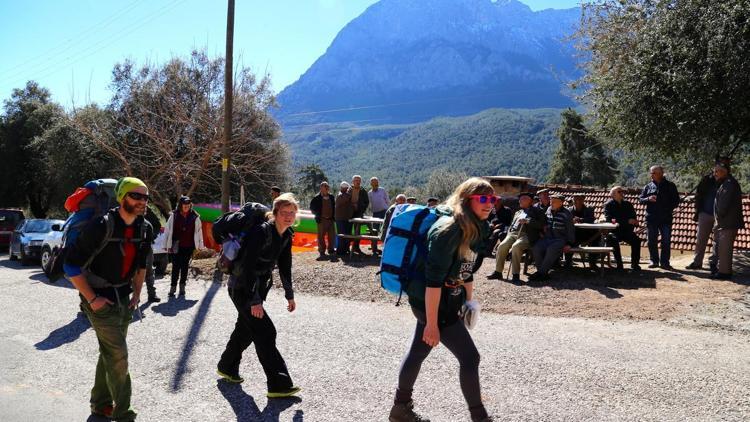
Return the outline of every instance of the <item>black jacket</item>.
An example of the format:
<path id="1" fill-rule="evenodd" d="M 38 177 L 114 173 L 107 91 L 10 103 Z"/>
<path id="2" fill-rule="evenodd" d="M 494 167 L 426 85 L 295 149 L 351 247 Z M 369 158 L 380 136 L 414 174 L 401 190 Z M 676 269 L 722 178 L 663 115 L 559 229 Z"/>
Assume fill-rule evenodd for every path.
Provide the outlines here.
<path id="1" fill-rule="evenodd" d="M 645 186 L 641 194 L 639 199 L 641 203 L 646 205 L 646 215 L 645 219 L 648 224 L 671 224 L 673 219 L 673 210 L 679 206 L 680 198 L 675 184 L 665 178 L 659 183 L 652 181 Z M 647 199 L 654 194 L 657 198 L 656 202 L 651 202 Z"/>
<path id="2" fill-rule="evenodd" d="M 715 224 L 718 228 L 727 229 L 740 229 L 744 228 L 744 219 L 742 209 L 742 194 L 740 186 L 734 177 L 730 175 L 720 185 L 716 195 L 714 216 L 716 221 Z"/>
<path id="3" fill-rule="evenodd" d="M 272 285 L 271 280 L 271 275 L 275 265 L 278 266 L 280 276 L 286 299 L 290 300 L 294 298 L 291 274 L 292 262 L 292 241 L 293 233 L 291 229 L 287 230 L 280 236 L 273 222 L 265 222 L 253 228 L 245 237 L 241 252 L 242 266 L 241 274 L 237 277 L 231 275 L 229 283 L 235 302 L 242 304 L 246 308 L 261 303 L 265 300 Z"/>
<path id="4" fill-rule="evenodd" d="M 352 218 L 362 218 L 369 205 L 369 199 L 368 192 L 364 188 L 360 188 L 356 209 L 354 211 Z M 350 196 L 353 194 L 354 188 L 350 187 L 348 192 Z"/>
<path id="5" fill-rule="evenodd" d="M 133 242 L 136 246 L 136 255 L 129 271 L 122 277 L 123 261 L 122 241 L 110 241 L 93 260 L 88 268 L 89 276 L 89 282 L 96 293 L 113 301 L 117 300 L 118 295 L 126 297 L 132 291 L 131 284 L 137 269 L 147 269 L 146 258 L 151 253 L 153 240 L 153 230 L 150 224 L 143 216 L 138 216 L 132 225 L 133 229 Z M 82 230 L 75 242 L 67 252 L 64 264 L 82 268 L 93 254 L 98 250 L 106 235 L 107 225 L 104 217 L 100 217 Z M 112 239 L 123 239 L 125 230 L 127 226 L 120 216 L 117 208 L 108 211 L 107 216 L 113 223 Z M 117 288 L 111 287 L 94 287 L 92 277 L 97 277 L 105 280 L 110 285 L 122 286 Z"/>
<path id="6" fill-rule="evenodd" d="M 594 208 L 586 206 L 585 205 L 581 211 L 576 210 L 575 205 L 567 208 L 571 213 L 573 217 L 581 218 L 583 223 L 595 223 L 595 217 Z"/>
<path id="7" fill-rule="evenodd" d="M 699 215 L 702 211 L 704 201 L 706 197 L 712 190 L 717 188 L 717 183 L 715 179 L 712 175 L 707 175 L 702 178 L 697 187 L 694 202 L 695 213 L 694 214 L 694 221 L 697 222 L 699 221 Z"/>
<path id="8" fill-rule="evenodd" d="M 607 222 L 611 222 L 613 219 L 619 226 L 613 231 L 617 234 L 621 233 L 624 234 L 632 233 L 635 227 L 628 222 L 631 219 L 637 219 L 637 215 L 633 206 L 630 202 L 624 199 L 621 203 L 619 203 L 613 199 L 611 199 L 605 203 L 603 212 Z"/>
<path id="9" fill-rule="evenodd" d="M 320 223 L 323 204 L 323 200 L 322 196 L 319 192 L 310 202 L 310 211 L 315 215 L 315 219 L 316 223 Z M 335 200 L 333 195 L 329 194 L 328 197 L 330 203 L 331 209 L 331 220 L 335 219 L 334 218 L 335 212 Z"/>
<path id="10" fill-rule="evenodd" d="M 513 213 L 510 208 L 504 206 L 499 210 L 493 208 L 489 217 L 488 220 L 492 228 L 493 227 L 498 226 L 496 229 L 504 230 L 508 229 L 512 221 Z"/>

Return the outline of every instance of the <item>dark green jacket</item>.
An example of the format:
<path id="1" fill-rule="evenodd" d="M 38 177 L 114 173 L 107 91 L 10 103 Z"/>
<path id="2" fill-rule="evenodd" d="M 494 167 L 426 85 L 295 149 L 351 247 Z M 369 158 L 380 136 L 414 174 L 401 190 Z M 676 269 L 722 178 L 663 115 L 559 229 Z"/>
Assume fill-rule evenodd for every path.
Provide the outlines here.
<path id="1" fill-rule="evenodd" d="M 468 260 L 463 257 L 459 257 L 458 249 L 462 236 L 462 231 L 450 216 L 441 216 L 429 230 L 427 238 L 428 255 L 424 265 L 425 281 L 426 287 L 442 287 L 441 297 L 438 314 L 438 321 L 440 326 L 446 326 L 450 325 L 458 320 L 458 313 L 465 300 L 465 290 L 463 286 L 451 286 L 456 281 L 461 279 L 464 283 L 473 281 L 472 271 L 477 253 L 483 251 L 490 234 L 489 226 L 486 221 L 479 222 L 480 236 L 470 247 L 474 253 L 472 259 Z M 424 291 L 417 295 L 412 292 L 409 296 L 409 302 L 414 308 L 425 312 Z M 421 284 L 418 288 L 423 289 L 425 285 Z"/>

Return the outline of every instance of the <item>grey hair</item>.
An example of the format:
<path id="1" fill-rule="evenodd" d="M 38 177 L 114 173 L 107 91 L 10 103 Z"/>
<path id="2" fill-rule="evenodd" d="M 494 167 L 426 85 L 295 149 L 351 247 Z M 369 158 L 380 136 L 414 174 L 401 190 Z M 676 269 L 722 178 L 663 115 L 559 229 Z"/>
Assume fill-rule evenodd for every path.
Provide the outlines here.
<path id="1" fill-rule="evenodd" d="M 401 199 L 406 200 L 407 198 L 405 194 L 398 194 L 395 198 L 395 200 L 397 200 Z"/>
<path id="2" fill-rule="evenodd" d="M 380 180 L 376 177 L 371 177 L 370 180 L 370 182 L 374 181 L 378 181 Z"/>
<path id="3" fill-rule="evenodd" d="M 341 188 L 349 188 L 350 186 L 350 184 L 348 182 L 344 181 L 342 181 L 340 185 Z"/>
<path id="4" fill-rule="evenodd" d="M 353 177 L 352 175 L 352 180 L 353 180 L 357 178 L 360 178 L 358 179 L 362 180 L 362 177 L 359 175 L 354 175 Z"/>
<path id="5" fill-rule="evenodd" d="M 610 189 L 610 196 L 613 196 L 617 190 L 618 192 L 624 188 L 621 186 L 615 186 Z"/>
<path id="6" fill-rule="evenodd" d="M 660 165 L 655 165 L 650 167 L 649 171 L 652 172 L 658 169 L 659 170 L 663 173 L 664 173 L 664 168 Z"/>

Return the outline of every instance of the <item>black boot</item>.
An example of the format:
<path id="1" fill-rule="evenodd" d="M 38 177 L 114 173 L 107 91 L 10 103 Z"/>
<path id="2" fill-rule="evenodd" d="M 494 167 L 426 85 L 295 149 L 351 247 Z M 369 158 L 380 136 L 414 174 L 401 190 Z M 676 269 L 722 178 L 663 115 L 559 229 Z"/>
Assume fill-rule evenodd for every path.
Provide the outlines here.
<path id="1" fill-rule="evenodd" d="M 185 296 L 185 284 L 180 284 L 179 292 L 179 296 Z"/>
<path id="2" fill-rule="evenodd" d="M 429 419 L 424 418 L 418 414 L 414 412 L 413 408 L 414 406 L 412 400 L 407 403 L 394 403 L 390 412 L 389 417 L 389 422 L 429 422 Z"/>
<path id="3" fill-rule="evenodd" d="M 497 271 L 495 271 L 486 277 L 488 278 L 486 279 L 493 280 L 502 280 L 504 279 L 503 274 Z"/>
<path id="4" fill-rule="evenodd" d="M 175 297 L 176 287 L 176 285 L 171 285 L 170 288 L 168 295 L 170 298 Z"/>

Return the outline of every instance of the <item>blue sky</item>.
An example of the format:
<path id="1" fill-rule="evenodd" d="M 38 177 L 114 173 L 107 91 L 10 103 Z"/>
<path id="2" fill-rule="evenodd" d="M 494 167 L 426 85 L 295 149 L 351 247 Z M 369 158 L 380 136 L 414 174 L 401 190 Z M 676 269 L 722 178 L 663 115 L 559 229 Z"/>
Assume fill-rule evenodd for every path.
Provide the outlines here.
<path id="1" fill-rule="evenodd" d="M 21 87 L 31 78 L 52 91 L 53 99 L 67 106 L 84 104 L 90 101 L 105 103 L 109 97 L 108 86 L 113 65 L 129 57 L 137 62 L 163 62 L 174 56 L 184 56 L 193 48 L 206 48 L 213 57 L 225 54 L 226 1 L 210 0 L 36 0 L 22 1 L 0 0 L 0 99 L 8 98 L 13 88 Z M 250 67 L 257 73 L 270 72 L 276 91 L 292 83 L 324 52 L 339 30 L 378 0 L 236 0 L 234 61 Z M 521 0 L 535 10 L 574 7 L 581 0 Z"/>

